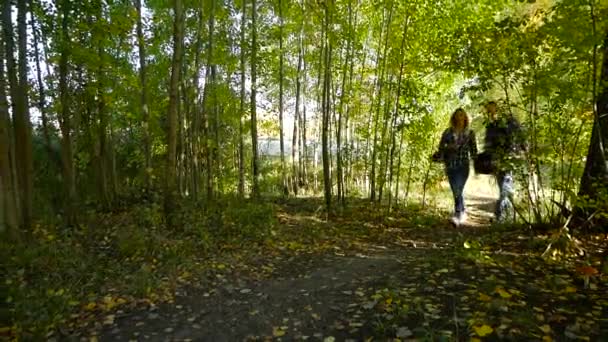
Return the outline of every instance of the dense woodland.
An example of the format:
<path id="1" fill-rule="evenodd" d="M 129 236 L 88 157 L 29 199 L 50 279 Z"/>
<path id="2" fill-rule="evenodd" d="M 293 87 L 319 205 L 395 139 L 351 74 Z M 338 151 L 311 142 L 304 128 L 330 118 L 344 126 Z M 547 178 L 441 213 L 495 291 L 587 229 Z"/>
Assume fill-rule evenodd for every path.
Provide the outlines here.
<path id="1" fill-rule="evenodd" d="M 449 1 L 343 0 L 313 1 L 275 0 L 82 0 L 3 0 L 0 46 L 0 230 L 3 234 L 3 259 L 11 258 L 38 239 L 68 239 L 103 225 L 121 226 L 124 212 L 156 230 L 191 232 L 208 244 L 214 228 L 268 215 L 265 199 L 323 196 L 325 218 L 330 218 L 361 197 L 378 204 L 386 214 L 412 203 L 424 203 L 440 187 L 444 170 L 429 159 L 452 112 L 460 106 L 467 110 L 482 147 L 484 119 L 483 102 L 497 100 L 502 113 L 512 113 L 523 123 L 529 147 L 518 169 L 517 221 L 529 227 L 599 228 L 607 218 L 608 154 L 604 149 L 608 140 L 608 2 L 601 0 L 453 0 Z M 36 258 L 30 254 L 6 267 L 7 271 Z M 49 327 L 63 321 L 50 315 Z M 104 233 L 84 240 L 103 240 Z M 142 247 L 153 242 L 142 236 Z M 123 240 L 138 240 L 129 232 Z M 29 312 L 20 318 L 35 320 Z"/>
<path id="2" fill-rule="evenodd" d="M 535 172 L 539 177 L 531 201 L 553 200 L 568 207 L 578 192 L 592 194 L 590 176 L 580 180 L 587 159 L 589 176 L 604 174 L 601 124 L 593 147 L 587 152 L 594 119 L 607 109 L 601 69 L 606 35 L 606 4 L 586 1 L 462 1 L 454 1 L 440 5 L 429 2 L 285 2 L 176 2 L 172 4 L 91 1 L 77 3 L 40 1 L 5 2 L 3 10 L 2 122 L 3 228 L 18 234 L 31 228 L 33 220 L 61 214 L 67 224 L 77 223 L 79 210 L 87 206 L 109 209 L 120 206 L 123 198 L 162 192 L 168 219 L 181 199 L 206 200 L 228 195 L 256 196 L 324 192 L 328 209 L 352 195 L 392 204 L 434 182 L 441 173 L 430 169 L 428 156 L 454 107 L 464 106 L 478 122 L 483 121 L 480 103 L 494 99 L 502 100 L 503 111 L 511 112 L 525 122 L 531 147 L 526 172 Z M 279 155 L 260 154 L 260 137 L 279 138 Z"/>

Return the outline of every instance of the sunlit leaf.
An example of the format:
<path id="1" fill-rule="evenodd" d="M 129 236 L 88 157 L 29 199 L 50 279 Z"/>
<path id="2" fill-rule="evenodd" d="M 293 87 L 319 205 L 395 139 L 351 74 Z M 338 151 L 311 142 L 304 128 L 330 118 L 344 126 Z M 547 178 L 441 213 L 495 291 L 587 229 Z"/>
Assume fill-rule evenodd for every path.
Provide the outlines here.
<path id="1" fill-rule="evenodd" d="M 479 326 L 474 326 L 474 330 L 477 335 L 481 337 L 484 337 L 490 334 L 494 331 L 493 328 L 488 325 L 477 325 Z"/>

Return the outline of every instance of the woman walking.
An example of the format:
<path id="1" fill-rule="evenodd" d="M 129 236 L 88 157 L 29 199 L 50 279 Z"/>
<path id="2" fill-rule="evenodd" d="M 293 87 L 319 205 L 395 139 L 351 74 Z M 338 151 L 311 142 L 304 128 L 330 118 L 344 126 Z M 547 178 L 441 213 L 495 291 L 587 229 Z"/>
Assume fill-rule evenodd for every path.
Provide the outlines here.
<path id="1" fill-rule="evenodd" d="M 477 145 L 474 132 L 469 127 L 469 119 L 467 114 L 462 108 L 458 108 L 452 115 L 450 121 L 450 127 L 444 131 L 435 157 L 442 160 L 445 165 L 445 169 L 454 198 L 454 213 L 450 220 L 456 226 L 463 224 L 466 220 L 466 213 L 464 204 L 463 193 L 464 188 L 469 175 L 470 165 L 470 159 L 477 157 Z"/>

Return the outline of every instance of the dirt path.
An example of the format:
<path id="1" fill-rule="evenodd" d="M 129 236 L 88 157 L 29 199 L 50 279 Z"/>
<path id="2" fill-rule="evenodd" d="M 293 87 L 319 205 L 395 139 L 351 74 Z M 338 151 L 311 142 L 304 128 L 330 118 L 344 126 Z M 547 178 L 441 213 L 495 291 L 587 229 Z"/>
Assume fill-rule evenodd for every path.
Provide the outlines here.
<path id="1" fill-rule="evenodd" d="M 366 244 L 356 252 L 351 251 L 330 253 L 322 255 L 302 255 L 284 262 L 276 276 L 261 280 L 249 279 L 243 276 L 217 275 L 216 286 L 205 289 L 182 290 L 173 303 L 135 312 L 117 314 L 114 325 L 104 328 L 100 337 L 105 341 L 149 340 L 154 341 L 234 341 L 279 338 L 283 340 L 361 340 L 374 334 L 375 320 L 369 313 L 374 301 L 369 298 L 383 289 L 399 287 L 404 282 L 424 287 L 427 280 L 426 273 L 411 273 L 420 267 L 420 260 L 441 260 L 445 249 L 455 236 L 447 223 L 432 242 L 410 233 L 409 238 L 398 237 L 391 242 L 378 245 Z M 467 227 L 480 228 L 487 224 L 489 215 L 486 209 L 491 199 L 476 191 L 474 196 L 468 190 L 466 199 L 470 217 Z M 469 188 L 478 187 L 478 181 L 469 184 Z M 411 332 L 403 329 L 399 333 L 407 336 Z M 293 213 L 297 213 L 298 208 L 293 208 Z"/>
<path id="2" fill-rule="evenodd" d="M 494 197 L 488 192 L 469 190 L 466 198 L 470 216 L 468 226 L 452 229 L 444 218 L 405 214 L 407 222 L 397 218 L 377 223 L 378 219 L 359 209 L 331 223 L 323 223 L 315 214 L 317 204 L 301 201 L 284 206 L 279 214 L 284 226 L 299 234 L 308 229 L 319 229 L 329 235 L 343 233 L 329 242 L 330 246 L 319 253 L 314 241 L 302 251 L 280 256 L 260 255 L 255 262 L 258 268 L 272 266 L 273 271 L 262 277 L 235 271 L 211 273 L 202 287 L 179 290 L 173 303 L 125 312 L 117 312 L 112 323 L 101 326 L 99 339 L 103 341 L 228 341 L 261 340 L 362 341 L 370 337 L 427 340 L 466 340 L 491 334 L 494 338 L 551 340 L 552 336 L 576 338 L 580 335 L 593 336 L 608 335 L 608 323 L 600 317 L 608 317 L 605 280 L 584 292 L 568 267 L 545 263 L 518 252 L 516 244 L 525 243 L 525 236 L 509 234 L 507 243 L 497 241 L 495 249 L 486 237 Z M 463 248 L 463 241 L 479 241 L 467 247 Z M 360 239 L 363 230 L 368 238 Z M 541 270 L 548 275 L 539 277 Z"/>
<path id="3" fill-rule="evenodd" d="M 388 286 L 397 279 L 403 261 L 394 257 L 394 251 L 390 250 L 383 253 L 377 253 L 367 256 L 342 256 L 328 255 L 314 262 L 314 267 L 301 260 L 290 265 L 292 275 L 257 282 L 246 280 L 234 283 L 232 279 L 227 279 L 218 287 L 209 292 L 182 293 L 173 305 L 166 305 L 152 311 L 122 317 L 115 328 L 103 335 L 103 340 L 128 340 L 134 338 L 154 340 L 238 341 L 249 338 L 256 339 L 272 336 L 281 337 L 286 340 L 311 338 L 316 341 L 331 335 L 342 339 L 348 337 L 358 339 L 369 334 L 372 328 L 364 317 L 360 302 L 370 290 Z"/>

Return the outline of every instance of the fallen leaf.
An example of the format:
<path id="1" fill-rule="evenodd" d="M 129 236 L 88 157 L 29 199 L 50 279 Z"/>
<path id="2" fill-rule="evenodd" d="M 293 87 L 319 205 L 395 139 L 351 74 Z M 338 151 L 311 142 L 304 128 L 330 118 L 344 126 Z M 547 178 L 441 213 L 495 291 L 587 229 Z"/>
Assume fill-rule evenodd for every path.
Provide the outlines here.
<path id="1" fill-rule="evenodd" d="M 285 335 L 286 333 L 285 331 L 278 327 L 273 327 L 273 336 L 276 337 L 280 337 Z"/>
<path id="2" fill-rule="evenodd" d="M 576 288 L 572 286 L 569 286 L 565 288 L 564 292 L 567 293 L 574 293 L 578 290 Z"/>
<path id="3" fill-rule="evenodd" d="M 368 302 L 363 305 L 363 308 L 369 310 L 375 307 L 376 303 L 375 301 L 371 302 Z"/>
<path id="4" fill-rule="evenodd" d="M 479 326 L 475 326 L 474 329 L 475 332 L 478 336 L 482 337 L 486 336 L 490 334 L 494 331 L 489 325 L 483 325 Z"/>
<path id="5" fill-rule="evenodd" d="M 549 334 L 551 331 L 551 327 L 549 325 L 545 324 L 546 325 L 539 326 L 539 329 L 545 333 L 545 334 Z"/>
<path id="6" fill-rule="evenodd" d="M 553 341 L 551 337 L 549 336 L 543 336 L 542 341 L 545 342 L 551 342 Z"/>
<path id="7" fill-rule="evenodd" d="M 488 302 L 491 301 L 491 297 L 480 292 L 479 295 L 479 300 L 484 302 Z"/>
<path id="8" fill-rule="evenodd" d="M 400 327 L 397 329 L 396 336 L 399 338 L 406 338 L 412 336 L 412 331 L 410 331 L 410 329 L 406 327 Z"/>
<path id="9" fill-rule="evenodd" d="M 109 315 L 107 316 L 106 316 L 103 322 L 104 325 L 112 325 L 114 323 L 115 315 Z"/>
<path id="10" fill-rule="evenodd" d="M 503 298 L 508 299 L 512 297 L 512 295 L 508 292 L 502 288 L 496 288 L 496 292 Z"/>

